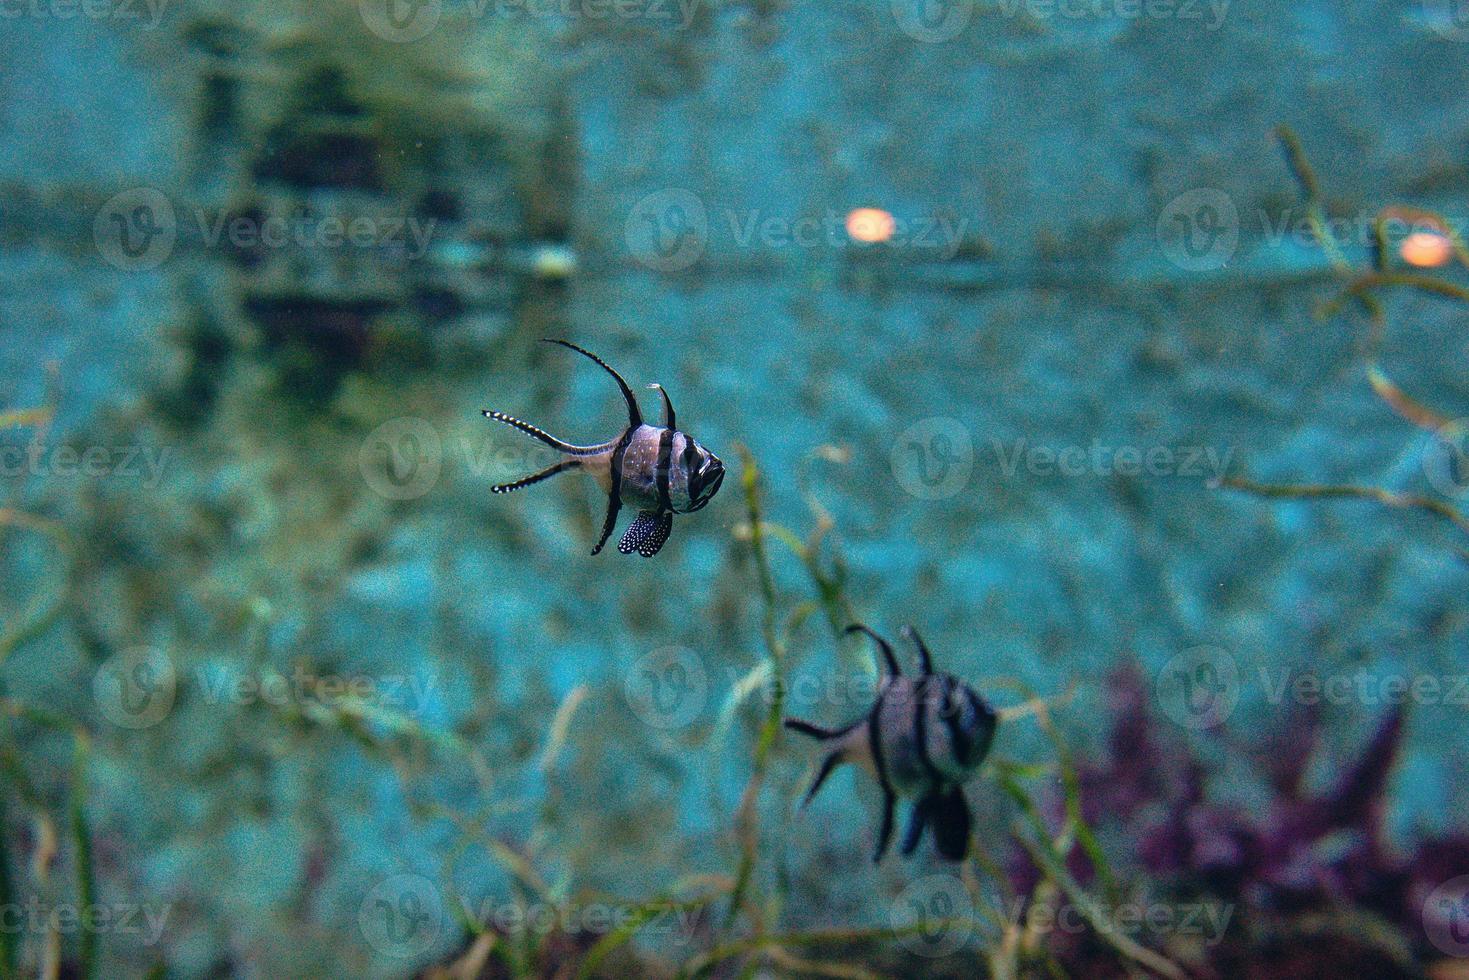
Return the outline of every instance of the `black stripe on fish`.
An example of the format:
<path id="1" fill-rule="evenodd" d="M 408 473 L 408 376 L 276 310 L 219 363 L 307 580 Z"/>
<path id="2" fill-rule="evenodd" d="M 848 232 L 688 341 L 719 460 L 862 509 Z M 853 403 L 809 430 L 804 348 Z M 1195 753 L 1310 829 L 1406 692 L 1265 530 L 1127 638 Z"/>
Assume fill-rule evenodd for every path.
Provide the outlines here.
<path id="1" fill-rule="evenodd" d="M 879 693 L 867 719 L 869 747 L 874 767 L 883 796 L 883 811 L 876 850 L 873 859 L 874 863 L 880 862 L 887 850 L 892 836 L 894 819 L 895 793 L 890 783 L 882 750 L 879 728 L 879 716 L 888 691 L 885 685 Z"/>
<path id="2" fill-rule="evenodd" d="M 655 483 L 658 496 L 658 510 L 671 512 L 673 508 L 670 495 L 670 471 L 672 444 L 675 431 L 671 428 L 664 428 L 660 434 L 655 476 Z"/>
<path id="3" fill-rule="evenodd" d="M 562 472 L 579 468 L 583 465 L 579 459 L 572 459 L 559 462 L 539 472 L 507 484 L 497 485 L 490 488 L 491 492 L 497 494 L 507 493 L 542 481 Z"/>
<path id="4" fill-rule="evenodd" d="M 699 460 L 699 450 L 693 444 L 693 437 L 686 433 L 683 437 L 683 452 L 679 457 L 683 462 L 683 472 L 687 478 L 685 488 L 689 497 L 689 507 L 693 507 L 699 499 L 699 494 L 704 491 L 704 478 L 695 465 Z"/>
<path id="5" fill-rule="evenodd" d="M 948 675 L 941 675 L 940 679 L 943 689 L 943 698 L 941 715 L 949 732 L 954 760 L 961 765 L 969 756 L 971 745 L 969 737 L 960 724 L 960 707 L 954 697 L 955 691 L 955 680 Z"/>
<path id="6" fill-rule="evenodd" d="M 939 784 L 944 779 L 931 759 L 927 739 L 927 691 L 931 678 L 925 677 L 919 680 L 913 691 L 914 707 L 913 729 L 912 733 L 920 762 L 934 784 Z"/>
<path id="7" fill-rule="evenodd" d="M 543 342 L 556 344 L 580 353 L 594 361 L 615 379 L 625 399 L 629 413 L 629 426 L 634 429 L 642 424 L 642 415 L 634 395 L 622 376 L 599 357 L 587 350 L 565 340 L 559 339 L 543 338 Z"/>
<path id="8" fill-rule="evenodd" d="M 610 487 L 608 506 L 601 535 L 598 542 L 590 554 L 594 556 L 600 553 L 614 529 L 621 504 L 620 495 L 623 460 L 637 426 L 630 426 L 622 435 L 614 448 L 609 467 Z"/>

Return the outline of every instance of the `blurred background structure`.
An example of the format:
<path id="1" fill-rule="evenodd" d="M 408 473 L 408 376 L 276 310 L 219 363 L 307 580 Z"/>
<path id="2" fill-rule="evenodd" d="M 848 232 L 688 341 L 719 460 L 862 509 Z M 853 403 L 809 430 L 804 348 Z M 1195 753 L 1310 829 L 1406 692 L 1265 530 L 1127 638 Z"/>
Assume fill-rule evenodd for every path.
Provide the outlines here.
<path id="1" fill-rule="evenodd" d="M 1469 844 L 1465 844 L 1469 535 L 1453 519 L 1469 498 L 1466 271 L 1453 253 L 1469 187 L 1469 33 L 1453 1 L 784 3 L 665 0 L 64 3 L 42 0 L 6 12 L 0 43 L 0 676 L 6 792 L 0 966 L 19 975 L 295 976 L 741 974 L 954 976 L 1063 968 L 1076 975 L 1309 976 L 1368 962 L 1385 975 L 1469 976 Z M 810 746 L 760 737 L 777 689 L 790 712 L 836 724 L 862 712 L 873 691 L 869 650 L 834 634 L 850 615 L 889 634 L 915 623 L 946 666 L 1010 709 L 990 769 L 969 788 L 986 861 L 950 869 L 928 854 L 871 865 L 878 794 L 863 777 L 843 775 L 800 817 Z M 710 508 L 684 520 L 657 559 L 591 556 L 604 501 L 577 478 L 494 499 L 487 488 L 546 464 L 537 444 L 480 416 L 500 408 L 576 442 L 607 438 L 622 416 L 607 377 L 538 339 L 551 335 L 597 350 L 635 386 L 662 382 L 689 428 L 734 470 Z M 1434 211 L 1394 226 L 1368 300 L 1322 309 L 1381 248 L 1373 222 L 1390 204 Z M 1377 487 L 1398 497 L 1275 500 L 1220 483 Z M 1312 200 L 1274 132 L 1296 132 L 1320 186 Z M 757 536 L 742 483 L 753 471 L 770 529 Z"/>

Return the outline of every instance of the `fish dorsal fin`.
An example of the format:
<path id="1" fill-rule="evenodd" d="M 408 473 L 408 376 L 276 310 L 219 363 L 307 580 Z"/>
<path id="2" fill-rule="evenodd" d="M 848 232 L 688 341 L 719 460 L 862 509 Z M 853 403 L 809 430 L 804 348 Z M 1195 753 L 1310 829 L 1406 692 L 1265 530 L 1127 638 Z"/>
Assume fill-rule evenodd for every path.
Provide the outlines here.
<path id="1" fill-rule="evenodd" d="M 849 634 L 856 632 L 864 633 L 875 642 L 883 658 L 890 677 L 901 677 L 901 671 L 892 649 L 888 642 L 864 624 L 851 624 L 844 631 Z"/>
<path id="2" fill-rule="evenodd" d="M 543 342 L 556 344 L 580 353 L 594 361 L 615 379 L 625 399 L 628 409 L 630 426 L 636 428 L 643 423 L 641 412 L 633 393 L 623 378 L 601 358 L 585 349 L 562 339 L 543 338 Z"/>
<path id="3" fill-rule="evenodd" d="M 931 654 L 925 643 L 914 628 L 910 625 L 905 625 L 900 629 L 900 634 L 914 643 L 919 653 L 921 668 L 923 677 L 930 676 L 934 673 L 932 663 Z"/>
<path id="4" fill-rule="evenodd" d="M 659 552 L 671 533 L 672 513 L 667 511 L 640 511 L 638 516 L 625 532 L 618 546 L 619 553 L 629 554 L 636 550 L 641 556 L 651 558 Z"/>
<path id="5" fill-rule="evenodd" d="M 664 427 L 671 430 L 676 430 L 675 411 L 671 403 L 671 400 L 665 388 L 660 384 L 655 382 L 648 385 L 649 388 L 658 390 L 662 398 L 665 410 L 664 415 Z"/>

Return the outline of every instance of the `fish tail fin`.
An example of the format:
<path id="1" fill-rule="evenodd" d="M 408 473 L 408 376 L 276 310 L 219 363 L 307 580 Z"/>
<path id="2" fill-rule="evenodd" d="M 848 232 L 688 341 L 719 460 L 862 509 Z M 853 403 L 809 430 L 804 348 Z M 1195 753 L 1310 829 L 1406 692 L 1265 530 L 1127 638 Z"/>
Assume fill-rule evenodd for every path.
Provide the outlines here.
<path id="1" fill-rule="evenodd" d="M 566 471 L 580 469 L 582 465 L 581 460 L 572 458 L 561 461 L 536 473 L 522 478 L 510 483 L 497 485 L 490 487 L 491 493 L 499 494 L 508 493 L 538 483 Z"/>
<path id="2" fill-rule="evenodd" d="M 971 833 L 972 815 L 961 786 L 955 785 L 945 789 L 935 789 L 926 798 L 928 820 L 933 830 L 936 848 L 940 856 L 951 861 L 962 861 L 967 854 Z"/>
<path id="3" fill-rule="evenodd" d="M 830 750 L 823 759 L 816 776 L 799 806 L 804 809 L 811 801 L 831 774 L 839 765 L 847 760 L 846 745 L 840 745 Z M 784 727 L 824 742 L 839 740 L 852 731 L 855 725 L 849 725 L 839 729 L 830 729 L 797 718 L 785 718 L 783 722 Z"/>

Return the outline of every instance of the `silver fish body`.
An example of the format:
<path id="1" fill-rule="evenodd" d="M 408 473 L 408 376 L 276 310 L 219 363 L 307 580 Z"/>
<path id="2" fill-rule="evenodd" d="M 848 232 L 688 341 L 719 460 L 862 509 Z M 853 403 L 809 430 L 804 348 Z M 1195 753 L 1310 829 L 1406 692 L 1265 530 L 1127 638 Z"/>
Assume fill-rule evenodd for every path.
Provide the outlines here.
<path id="1" fill-rule="evenodd" d="M 919 677 L 903 677 L 889 644 L 862 625 L 848 628 L 872 635 L 882 653 L 887 672 L 877 698 L 866 716 L 841 728 L 828 729 L 797 719 L 786 719 L 785 726 L 828 743 L 828 752 L 806 797 L 808 803 L 834 769 L 844 762 L 854 762 L 873 774 L 884 794 L 884 813 L 875 860 L 880 860 L 889 845 L 893 827 L 893 807 L 899 797 L 915 801 L 901 848 L 904 855 L 913 853 L 925 829 L 931 827 L 939 854 L 958 861 L 967 853 L 971 816 L 961 785 L 976 771 L 988 753 L 997 725 L 997 715 L 971 687 L 950 674 L 934 673 L 927 647 L 911 628 L 904 627 L 920 651 L 923 670 Z"/>

